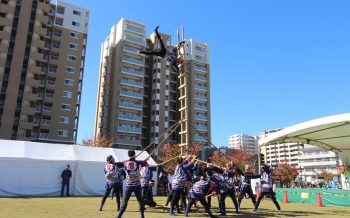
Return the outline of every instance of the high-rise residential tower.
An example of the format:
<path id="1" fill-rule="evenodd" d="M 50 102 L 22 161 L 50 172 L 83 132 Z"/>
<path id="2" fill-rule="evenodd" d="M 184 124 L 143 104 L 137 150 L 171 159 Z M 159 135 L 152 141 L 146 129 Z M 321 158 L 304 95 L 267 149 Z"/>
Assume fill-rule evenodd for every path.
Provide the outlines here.
<path id="1" fill-rule="evenodd" d="M 1 89 L 0 100 L 0 138 L 5 139 L 62 143 L 76 143 L 84 67 L 89 14 L 89 10 L 58 0 L 54 4 L 47 0 L 2 0 L 0 7 L 0 85 Z"/>
<path id="2" fill-rule="evenodd" d="M 122 18 L 119 23 L 111 28 L 111 33 L 106 39 L 101 48 L 100 67 L 94 133 L 97 137 L 107 136 L 116 139 L 116 147 L 125 148 L 143 148 L 152 142 L 180 119 L 179 106 L 178 76 L 173 70 L 171 64 L 163 58 L 152 56 L 146 56 L 138 53 L 139 50 L 153 50 L 161 47 L 154 33 L 147 39 L 146 32 L 146 25 Z M 209 45 L 190 39 L 186 42 L 186 59 L 188 63 L 184 71 L 189 72 L 188 97 L 189 123 L 194 125 L 201 132 L 199 134 L 190 129 L 191 142 L 200 141 L 206 144 L 206 140 L 201 134 L 210 140 L 210 49 Z M 170 35 L 159 32 L 167 49 L 172 48 Z M 178 131 L 169 137 L 167 141 L 179 142 Z M 155 144 L 161 143 L 162 137 Z"/>
<path id="3" fill-rule="evenodd" d="M 239 149 L 251 154 L 257 154 L 258 152 L 258 136 L 254 136 L 243 134 L 235 134 L 228 137 L 229 148 L 238 149 Z"/>

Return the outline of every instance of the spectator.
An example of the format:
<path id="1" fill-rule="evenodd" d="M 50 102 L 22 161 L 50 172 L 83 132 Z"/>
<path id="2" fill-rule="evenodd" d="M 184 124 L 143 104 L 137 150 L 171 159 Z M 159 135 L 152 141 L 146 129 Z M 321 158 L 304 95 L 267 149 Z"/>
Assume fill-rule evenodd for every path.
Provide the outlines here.
<path id="1" fill-rule="evenodd" d="M 255 194 L 257 197 L 258 191 L 260 187 L 258 182 L 256 182 L 255 189 Z"/>
<path id="2" fill-rule="evenodd" d="M 161 188 L 161 191 L 162 195 L 166 195 L 166 190 L 168 182 L 168 179 L 165 173 L 161 172 L 160 173 L 160 174 L 158 178 L 158 183 Z"/>
<path id="3" fill-rule="evenodd" d="M 71 196 L 69 194 L 69 185 L 70 179 L 72 175 L 72 173 L 70 169 L 70 165 L 68 163 L 66 166 L 66 169 L 62 171 L 61 178 L 62 176 L 62 182 L 61 197 L 63 196 L 64 188 L 66 185 L 67 187 L 67 196 Z"/>

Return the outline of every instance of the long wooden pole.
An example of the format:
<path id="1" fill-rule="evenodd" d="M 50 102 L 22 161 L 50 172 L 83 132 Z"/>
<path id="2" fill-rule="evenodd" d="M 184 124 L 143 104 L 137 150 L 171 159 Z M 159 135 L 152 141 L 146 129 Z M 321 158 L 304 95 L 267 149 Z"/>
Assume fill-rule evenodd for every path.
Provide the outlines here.
<path id="1" fill-rule="evenodd" d="M 170 136 L 176 129 L 183 121 L 182 119 L 181 122 L 179 122 L 176 126 L 176 128 L 175 126 L 166 138 L 160 143 L 159 144 L 149 155 L 148 158 L 152 156 L 153 155 L 155 151 L 159 149 L 160 145 L 162 145 L 164 142 L 165 141 L 169 138 L 168 137 L 170 137 Z"/>
<path id="2" fill-rule="evenodd" d="M 221 150 L 212 143 L 199 131 L 194 127 L 195 126 L 191 124 L 192 128 L 199 134 L 207 140 L 207 142 L 208 142 L 216 148 L 222 155 L 226 157 L 226 159 L 230 160 L 231 162 L 231 159 L 226 156 L 222 151 L 221 153 Z"/>
<path id="3" fill-rule="evenodd" d="M 180 155 L 183 159 L 184 158 L 190 156 L 190 155 L 181 156 L 182 155 L 181 154 L 177 156 L 166 161 L 162 163 L 158 164 L 158 166 L 162 165 L 175 159 L 180 157 Z"/>
<path id="4" fill-rule="evenodd" d="M 180 121 L 181 123 L 183 119 L 181 119 L 178 121 L 171 127 L 156 139 L 149 145 L 138 154 L 135 158 L 136 158 L 140 155 L 145 151 L 157 141 L 166 133 L 176 126 Z"/>

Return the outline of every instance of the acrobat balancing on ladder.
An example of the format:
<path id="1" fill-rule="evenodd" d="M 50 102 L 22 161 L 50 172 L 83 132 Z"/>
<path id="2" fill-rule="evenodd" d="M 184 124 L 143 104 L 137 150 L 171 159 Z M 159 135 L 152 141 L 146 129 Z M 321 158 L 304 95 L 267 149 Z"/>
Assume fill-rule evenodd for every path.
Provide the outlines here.
<path id="1" fill-rule="evenodd" d="M 154 55 L 160 57 L 164 57 L 169 61 L 171 62 L 173 67 L 174 71 L 179 73 L 181 77 L 183 75 L 180 68 L 177 65 L 182 63 L 182 60 L 181 59 L 177 57 L 178 53 L 178 50 L 184 42 L 185 41 L 180 42 L 177 46 L 173 47 L 171 50 L 167 50 L 164 45 L 162 40 L 157 30 L 158 30 L 159 26 L 157 26 L 154 31 L 156 34 L 157 38 L 160 43 L 161 48 L 153 51 L 139 51 L 140 54 L 150 55 Z"/>

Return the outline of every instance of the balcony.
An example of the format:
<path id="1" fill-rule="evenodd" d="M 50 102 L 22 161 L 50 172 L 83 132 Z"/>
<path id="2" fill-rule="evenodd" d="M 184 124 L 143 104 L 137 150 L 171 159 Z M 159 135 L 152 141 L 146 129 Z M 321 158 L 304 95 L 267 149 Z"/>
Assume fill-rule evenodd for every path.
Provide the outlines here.
<path id="1" fill-rule="evenodd" d="M 117 131 L 120 132 L 133 133 L 137 134 L 141 134 L 141 129 L 136 127 L 119 126 L 118 126 Z"/>
<path id="2" fill-rule="evenodd" d="M 35 114 L 35 110 L 37 109 L 26 106 L 22 106 L 21 113 L 29 115 L 34 115 Z"/>
<path id="3" fill-rule="evenodd" d="M 34 39 L 33 37 L 32 41 L 32 45 L 43 49 L 45 45 L 45 41 L 43 41 L 39 39 Z"/>
<path id="4" fill-rule="evenodd" d="M 38 6 L 37 7 L 38 9 L 42 9 L 43 11 L 48 13 L 50 10 L 50 4 L 48 4 L 44 2 L 38 2 Z"/>
<path id="5" fill-rule="evenodd" d="M 5 65 L 5 60 L 0 57 L 0 67 L 4 67 Z"/>
<path id="6" fill-rule="evenodd" d="M 124 90 L 120 90 L 120 95 L 130 97 L 139 99 L 143 99 L 143 95 L 141 93 L 129 91 Z"/>
<path id="7" fill-rule="evenodd" d="M 36 101 L 38 97 L 37 94 L 33 93 L 25 92 L 23 98 L 30 101 Z"/>
<path id="8" fill-rule="evenodd" d="M 48 125 L 49 126 L 51 121 L 50 120 L 42 119 L 41 122 L 42 125 Z"/>
<path id="9" fill-rule="evenodd" d="M 194 118 L 198 120 L 202 120 L 207 121 L 208 120 L 207 117 L 208 116 L 200 115 L 195 114 L 194 117 Z"/>
<path id="10" fill-rule="evenodd" d="M 30 53 L 30 58 L 35 60 L 40 61 L 43 59 L 43 54 L 41 53 L 39 53 L 35 51 L 34 53 L 34 51 Z"/>
<path id="11" fill-rule="evenodd" d="M 119 107 L 124 108 L 132 109 L 136 110 L 140 110 L 140 111 L 142 110 L 142 106 L 138 104 L 126 102 L 119 102 Z"/>
<path id="12" fill-rule="evenodd" d="M 207 69 L 205 67 L 197 66 L 198 65 L 194 66 L 194 69 L 199 71 L 206 72 L 207 72 Z"/>
<path id="13" fill-rule="evenodd" d="M 130 53 L 139 54 L 138 51 L 139 53 L 139 50 L 128 46 L 123 46 L 123 51 L 132 52 Z"/>
<path id="14" fill-rule="evenodd" d="M 133 86 L 134 87 L 143 88 L 143 83 L 131 80 L 123 79 L 121 79 L 121 84 Z"/>
<path id="15" fill-rule="evenodd" d="M 47 133 L 40 133 L 39 135 L 39 139 L 48 139 L 49 138 L 49 134 Z"/>
<path id="16" fill-rule="evenodd" d="M 0 26 L 12 26 L 12 20 L 6 17 L 2 18 L 4 17 L 0 17 Z"/>
<path id="17" fill-rule="evenodd" d="M 0 44 L 0 53 L 7 53 L 9 49 L 8 50 L 8 45 Z"/>
<path id="18" fill-rule="evenodd" d="M 46 36 L 47 32 L 47 29 L 40 26 L 34 26 L 34 32 L 37 33 L 42 36 Z"/>
<path id="19" fill-rule="evenodd" d="M 33 123 L 32 122 L 20 121 L 19 122 L 19 128 L 24 129 L 33 129 Z"/>
<path id="20" fill-rule="evenodd" d="M 34 87 L 38 87 L 39 85 L 39 80 L 36 80 L 32 78 L 26 78 L 26 85 L 29 86 Z"/>
<path id="21" fill-rule="evenodd" d="M 194 108 L 199 110 L 203 110 L 207 111 L 207 106 L 199 105 L 200 104 L 196 104 L 195 103 Z"/>
<path id="22" fill-rule="evenodd" d="M 9 40 L 11 37 L 10 33 L 9 32 L 1 31 L 0 32 L 0 39 L 5 39 Z"/>
<path id="23" fill-rule="evenodd" d="M 126 35 L 124 38 L 125 40 L 135 43 L 140 44 L 145 46 L 146 44 L 146 40 L 141 39 L 134 37 Z"/>
<path id="24" fill-rule="evenodd" d="M 52 112 L 52 106 L 44 106 L 43 109 L 43 111 L 50 112 Z"/>
<path id="25" fill-rule="evenodd" d="M 124 73 L 137 76 L 142 77 L 144 76 L 144 73 L 141 71 L 135 70 L 128 68 L 124 68 L 124 66 L 121 70 L 122 73 Z"/>
<path id="26" fill-rule="evenodd" d="M 123 63 L 124 62 L 125 62 L 138 65 L 141 66 L 145 66 L 145 65 L 144 61 L 128 57 L 124 56 L 122 58 Z"/>
<path id="27" fill-rule="evenodd" d="M 47 16 L 42 15 L 44 14 L 36 14 L 36 20 L 44 24 L 47 24 L 49 19 L 49 17 Z"/>
<path id="28" fill-rule="evenodd" d="M 54 98 L 54 94 L 52 93 L 45 93 L 45 98 L 52 99 Z"/>
<path id="29" fill-rule="evenodd" d="M 123 120 L 134 121 L 138 122 L 142 122 L 142 118 L 136 115 L 133 115 L 120 113 L 118 115 L 118 119 Z"/>
<path id="30" fill-rule="evenodd" d="M 204 53 L 206 54 L 207 52 L 207 50 L 203 48 L 195 47 L 194 50 L 199 52 Z"/>
<path id="31" fill-rule="evenodd" d="M 194 87 L 195 89 L 203 91 L 207 91 L 207 87 L 198 85 L 199 84 L 195 84 Z"/>
<path id="32" fill-rule="evenodd" d="M 0 3 L 0 11 L 1 13 L 5 13 L 5 14 L 9 13 L 13 14 L 15 9 L 16 8 L 10 5 L 11 4 L 6 4 Z"/>
<path id="33" fill-rule="evenodd" d="M 204 131 L 208 131 L 208 130 L 207 126 L 201 125 L 194 125 L 194 127 L 198 130 Z"/>
<path id="34" fill-rule="evenodd" d="M 195 94 L 194 97 L 195 99 L 200 100 L 207 101 L 207 97 L 202 95 Z"/>
<path id="35" fill-rule="evenodd" d="M 194 139 L 196 141 L 207 141 L 204 137 L 199 135 L 195 134 Z"/>
<path id="36" fill-rule="evenodd" d="M 33 73 L 36 74 L 40 74 L 41 70 L 41 67 L 33 65 L 29 65 L 28 67 L 28 71 Z"/>
<path id="37" fill-rule="evenodd" d="M 195 79 L 207 82 L 207 78 L 203 76 L 197 75 L 194 76 Z"/>
<path id="38" fill-rule="evenodd" d="M 144 35 L 146 34 L 146 31 L 142 29 L 128 25 L 125 25 L 125 29 L 124 27 L 125 30 L 129 30 L 129 31 Z"/>
<path id="39" fill-rule="evenodd" d="M 35 111 L 36 113 L 40 113 L 41 111 L 41 106 L 35 106 Z"/>
<path id="40" fill-rule="evenodd" d="M 207 63 L 207 59 L 202 57 L 195 56 L 194 59 L 201 62 Z"/>

